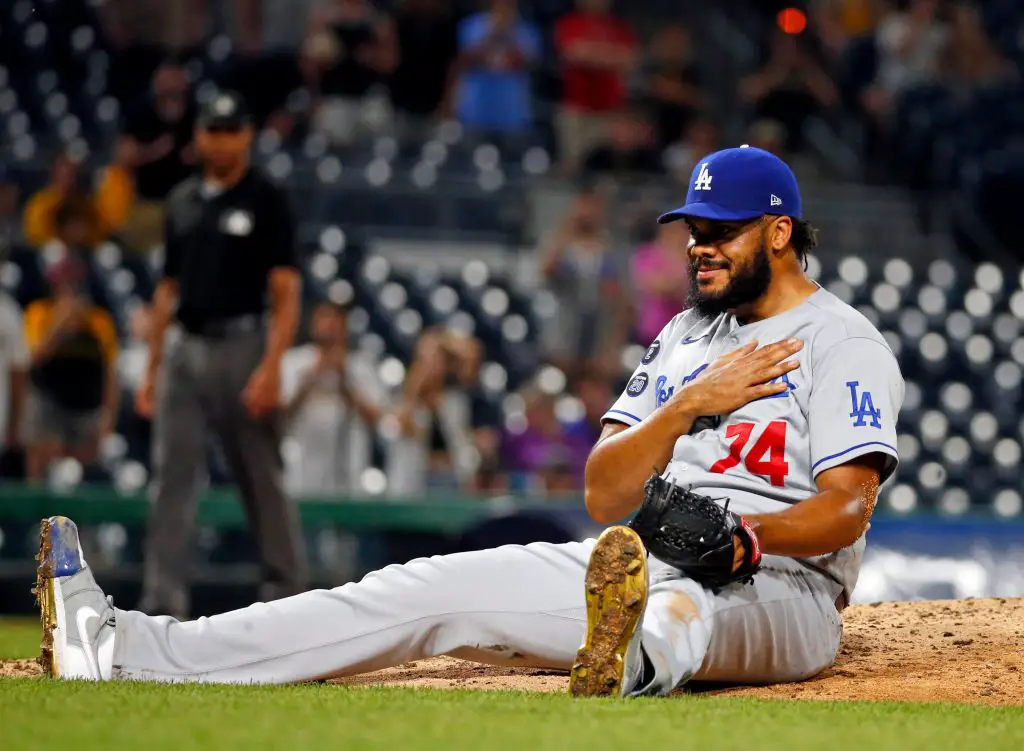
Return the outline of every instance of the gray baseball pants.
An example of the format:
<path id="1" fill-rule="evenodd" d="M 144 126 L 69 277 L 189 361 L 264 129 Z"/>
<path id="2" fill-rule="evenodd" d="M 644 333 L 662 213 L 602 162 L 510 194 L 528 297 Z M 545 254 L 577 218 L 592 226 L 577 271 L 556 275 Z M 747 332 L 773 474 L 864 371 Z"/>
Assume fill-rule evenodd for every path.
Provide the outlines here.
<path id="1" fill-rule="evenodd" d="M 260 554 L 262 581 L 259 598 L 267 602 L 301 592 L 305 587 L 304 558 L 296 508 L 283 491 L 280 415 L 256 421 L 242 403 L 242 392 L 264 353 L 265 333 L 256 325 L 215 339 L 189 335 L 170 345 L 158 387 L 153 454 L 154 477 L 150 487 L 151 507 L 146 553 L 142 608 L 148 612 L 170 613 L 183 618 L 189 613 L 188 571 L 197 505 L 205 478 L 207 434 L 212 434 L 220 441 L 233 474 Z"/>
<path id="2" fill-rule="evenodd" d="M 585 635 L 584 575 L 594 540 L 562 544 L 540 543 L 417 559 L 403 565 L 390 565 L 355 582 L 190 622 L 117 610 L 113 663 L 114 679 L 232 683 L 289 683 L 368 672 L 427 657 L 446 654 L 492 664 L 569 668 Z M 841 586 L 792 559 L 767 556 L 752 585 L 734 585 L 716 595 L 657 560 L 650 559 L 651 590 L 642 626 L 642 644 L 656 672 L 648 692 L 666 693 L 690 678 L 741 683 L 789 682 L 809 678 L 832 664 L 838 650 L 842 628 L 835 602 Z"/>

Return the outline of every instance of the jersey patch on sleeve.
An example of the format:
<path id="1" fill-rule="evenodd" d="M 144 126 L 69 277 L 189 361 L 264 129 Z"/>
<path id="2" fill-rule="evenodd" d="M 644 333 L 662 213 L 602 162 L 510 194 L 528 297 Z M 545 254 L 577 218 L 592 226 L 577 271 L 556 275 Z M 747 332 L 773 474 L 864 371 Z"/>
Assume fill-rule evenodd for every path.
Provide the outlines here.
<path id="1" fill-rule="evenodd" d="M 661 344 L 660 339 L 655 339 L 649 346 L 641 360 L 642 364 L 649 364 L 657 357 L 661 349 Z"/>
<path id="2" fill-rule="evenodd" d="M 626 388 L 626 392 L 629 396 L 634 397 L 640 396 L 644 392 L 648 385 L 649 377 L 646 372 L 640 372 L 633 376 Z"/>

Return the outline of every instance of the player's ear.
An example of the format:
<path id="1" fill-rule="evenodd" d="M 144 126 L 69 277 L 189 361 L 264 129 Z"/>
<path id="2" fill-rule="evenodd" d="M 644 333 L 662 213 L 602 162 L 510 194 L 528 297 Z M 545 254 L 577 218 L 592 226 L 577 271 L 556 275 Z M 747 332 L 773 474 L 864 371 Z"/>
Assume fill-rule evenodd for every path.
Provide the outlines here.
<path id="1" fill-rule="evenodd" d="M 789 245 L 793 232 L 793 227 L 792 218 L 785 216 L 774 217 L 769 225 L 768 236 L 768 243 L 772 250 L 777 251 L 783 250 Z"/>

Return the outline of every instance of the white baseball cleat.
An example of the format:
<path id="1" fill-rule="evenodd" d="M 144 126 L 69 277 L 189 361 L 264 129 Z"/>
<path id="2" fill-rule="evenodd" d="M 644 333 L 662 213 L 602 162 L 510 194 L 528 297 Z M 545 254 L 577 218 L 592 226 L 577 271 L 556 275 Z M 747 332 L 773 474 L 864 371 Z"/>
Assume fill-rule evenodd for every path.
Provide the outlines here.
<path id="1" fill-rule="evenodd" d="M 40 539 L 37 557 L 36 599 L 40 609 L 42 632 L 40 664 L 51 677 L 68 679 L 107 680 L 111 678 L 115 629 L 112 602 L 97 585 L 84 559 L 76 525 L 67 517 L 56 516 L 41 520 Z"/>
<path id="2" fill-rule="evenodd" d="M 586 576 L 587 635 L 571 670 L 569 692 L 575 696 L 627 696 L 640 679 L 643 666 L 640 626 L 648 598 L 648 577 L 646 549 L 634 529 L 622 525 L 606 529 L 597 540 L 589 561 Z"/>

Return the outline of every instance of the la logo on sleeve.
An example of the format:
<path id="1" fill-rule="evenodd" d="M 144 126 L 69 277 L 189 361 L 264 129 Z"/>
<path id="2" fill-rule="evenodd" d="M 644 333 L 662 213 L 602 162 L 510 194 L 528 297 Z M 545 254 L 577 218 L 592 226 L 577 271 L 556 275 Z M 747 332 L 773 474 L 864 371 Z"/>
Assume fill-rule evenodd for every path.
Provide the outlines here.
<path id="1" fill-rule="evenodd" d="M 877 429 L 882 427 L 880 422 L 881 410 L 874 407 L 872 393 L 867 390 L 859 391 L 859 381 L 850 381 L 846 384 L 850 391 L 851 401 L 851 412 L 849 416 L 853 419 L 853 427 L 859 427 L 870 426 Z"/>

